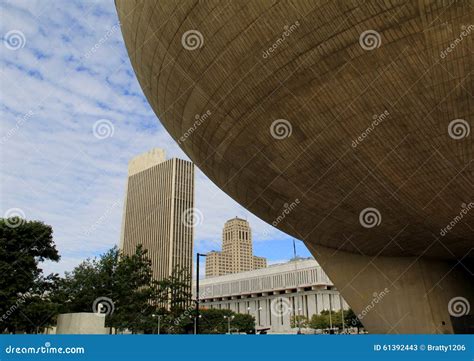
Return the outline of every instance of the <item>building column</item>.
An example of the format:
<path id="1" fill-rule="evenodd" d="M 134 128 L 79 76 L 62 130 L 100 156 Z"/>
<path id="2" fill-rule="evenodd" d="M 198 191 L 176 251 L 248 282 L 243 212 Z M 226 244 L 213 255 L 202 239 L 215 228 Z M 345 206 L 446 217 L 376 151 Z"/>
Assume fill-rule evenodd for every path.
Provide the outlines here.
<path id="1" fill-rule="evenodd" d="M 453 323 L 463 323 L 450 315 L 448 308 L 451 300 L 461 297 L 470 305 L 470 317 L 474 314 L 474 292 L 472 271 L 465 268 L 468 261 L 464 260 L 463 265 L 452 262 L 411 257 L 369 257 L 318 246 L 307 245 L 344 298 L 357 315 L 361 315 L 362 322 L 367 330 L 372 333 L 454 333 Z"/>

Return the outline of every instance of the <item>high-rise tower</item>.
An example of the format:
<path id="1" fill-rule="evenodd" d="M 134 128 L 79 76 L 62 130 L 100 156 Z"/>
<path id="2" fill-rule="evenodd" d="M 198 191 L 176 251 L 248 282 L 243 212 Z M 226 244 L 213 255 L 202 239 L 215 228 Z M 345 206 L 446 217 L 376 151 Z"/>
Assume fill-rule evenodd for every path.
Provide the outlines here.
<path id="1" fill-rule="evenodd" d="M 222 234 L 222 252 L 213 251 L 208 253 L 206 260 L 206 277 L 210 277 L 247 271 L 266 267 L 266 259 L 262 257 L 253 256 L 252 241 L 252 236 L 251 229 L 247 220 L 236 218 L 227 221 L 224 226 Z"/>
<path id="2" fill-rule="evenodd" d="M 193 236 L 193 228 L 189 218 L 194 206 L 194 167 L 191 162 L 175 158 L 166 160 L 164 150 L 155 148 L 134 158 L 129 163 L 128 176 L 124 206 L 120 247 L 125 254 L 131 254 L 135 252 L 136 246 L 140 244 L 148 250 L 148 256 L 152 263 L 153 277 L 158 281 L 171 275 L 173 269 L 177 266 L 184 269 L 191 274 L 192 268 Z"/>

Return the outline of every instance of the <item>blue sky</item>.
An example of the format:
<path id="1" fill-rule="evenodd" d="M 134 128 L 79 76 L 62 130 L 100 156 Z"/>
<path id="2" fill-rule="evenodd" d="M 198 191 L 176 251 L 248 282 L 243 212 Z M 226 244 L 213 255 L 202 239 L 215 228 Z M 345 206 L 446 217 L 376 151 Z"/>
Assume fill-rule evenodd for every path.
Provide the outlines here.
<path id="1" fill-rule="evenodd" d="M 1 150 L 0 217 L 15 208 L 28 218 L 41 220 L 53 227 L 55 242 L 62 258 L 59 264 L 46 264 L 46 272 L 60 272 L 70 270 L 82 260 L 100 254 L 118 243 L 119 238 L 128 161 L 134 156 L 155 147 L 165 148 L 169 157 L 187 158 L 163 127 L 148 104 L 137 82 L 125 49 L 113 1 L 0 1 L 0 33 L 2 37 L 0 47 L 0 109 L 1 115 L 0 144 Z M 196 207 L 203 213 L 203 222 L 195 228 L 195 251 L 206 252 L 220 247 L 221 228 L 227 219 L 238 216 L 248 219 L 253 230 L 255 254 L 266 257 L 272 262 L 284 261 L 292 256 L 292 239 L 251 214 L 218 189 L 203 173 L 196 170 Z M 94 135 L 93 124 L 107 124 L 108 136 L 103 139 Z M 297 242 L 298 255 L 309 257 L 309 253 L 301 242 Z"/>

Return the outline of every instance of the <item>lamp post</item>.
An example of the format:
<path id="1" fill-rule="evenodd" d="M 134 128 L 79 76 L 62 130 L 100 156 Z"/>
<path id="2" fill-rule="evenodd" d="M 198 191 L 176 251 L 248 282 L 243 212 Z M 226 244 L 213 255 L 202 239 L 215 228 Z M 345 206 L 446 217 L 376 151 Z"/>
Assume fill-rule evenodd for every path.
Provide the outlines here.
<path id="1" fill-rule="evenodd" d="M 298 262 L 296 249 L 295 240 L 294 238 L 293 241 L 293 248 L 295 268 L 296 286 L 296 297 L 295 295 L 296 301 L 296 308 L 298 312 L 298 314 L 294 316 L 298 321 L 297 320 L 298 328 L 298 334 L 301 334 L 300 315 L 301 308 L 300 307 L 299 297 L 298 293 L 299 289 L 299 285 L 297 273 L 298 268 L 297 267 L 297 262 Z"/>
<path id="2" fill-rule="evenodd" d="M 196 306 L 195 330 L 195 334 L 199 334 L 199 301 L 200 303 L 199 296 L 199 263 L 200 257 L 205 257 L 208 255 L 204 254 L 197 253 L 196 260 Z"/>
<path id="3" fill-rule="evenodd" d="M 194 334 L 198 333 L 197 332 L 197 321 L 196 323 L 197 318 L 201 319 L 202 317 L 202 315 L 197 316 L 199 317 L 194 317 Z"/>
<path id="4" fill-rule="evenodd" d="M 158 321 L 157 322 L 157 334 L 160 334 L 160 327 L 161 319 L 162 315 L 160 315 L 152 314 L 153 319 L 154 318 L 157 317 Z"/>
<path id="5" fill-rule="evenodd" d="M 256 305 L 255 312 L 255 335 L 257 335 L 257 321 L 258 317 L 257 312 L 262 310 L 262 307 L 259 307 L 258 310 Z M 249 307 L 247 307 L 247 310 L 249 311 L 252 309 Z"/>
<path id="6" fill-rule="evenodd" d="M 228 323 L 228 334 L 231 334 L 230 327 L 231 320 L 233 320 L 235 316 L 234 315 L 230 316 L 224 315 L 224 319 L 227 319 Z"/>

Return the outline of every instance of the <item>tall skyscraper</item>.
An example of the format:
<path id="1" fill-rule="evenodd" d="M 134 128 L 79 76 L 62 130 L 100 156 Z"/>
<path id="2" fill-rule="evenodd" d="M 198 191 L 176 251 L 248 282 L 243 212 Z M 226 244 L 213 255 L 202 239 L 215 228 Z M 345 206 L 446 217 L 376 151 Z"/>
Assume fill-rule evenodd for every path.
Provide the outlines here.
<path id="1" fill-rule="evenodd" d="M 192 215 L 194 204 L 194 167 L 191 162 L 175 158 L 166 160 L 164 149 L 155 148 L 136 157 L 129 162 L 120 247 L 125 254 L 131 254 L 135 252 L 136 246 L 140 244 L 148 250 L 148 256 L 152 263 L 153 276 L 157 281 L 169 277 L 176 266 L 183 268 L 191 274 L 192 267 L 193 238 Z"/>
<path id="2" fill-rule="evenodd" d="M 253 256 L 252 237 L 251 229 L 247 220 L 236 218 L 227 221 L 224 226 L 222 234 L 222 252 L 212 251 L 207 254 L 206 261 L 206 277 L 211 277 L 253 270 L 266 267 L 266 259 L 262 257 Z"/>

